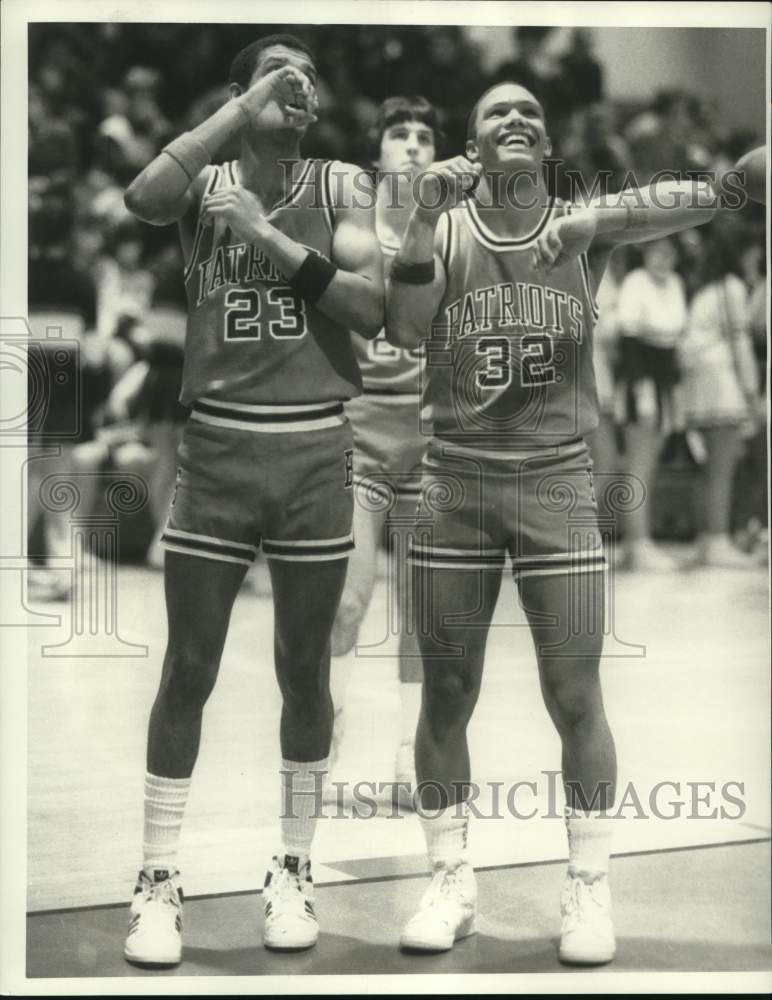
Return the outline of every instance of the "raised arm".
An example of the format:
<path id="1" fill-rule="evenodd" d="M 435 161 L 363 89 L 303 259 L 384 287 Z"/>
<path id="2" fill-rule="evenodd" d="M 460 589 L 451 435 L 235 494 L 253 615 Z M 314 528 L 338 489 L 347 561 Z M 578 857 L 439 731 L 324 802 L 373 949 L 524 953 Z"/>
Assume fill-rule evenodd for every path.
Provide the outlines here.
<path id="1" fill-rule="evenodd" d="M 299 126 L 314 121 L 311 84 L 303 74 L 291 67 L 282 67 L 257 80 L 243 95 L 235 96 L 197 127 L 173 140 L 131 183 L 124 196 L 125 205 L 138 219 L 153 225 L 166 225 L 180 220 L 199 199 L 205 184 L 208 165 L 220 147 L 246 126 L 258 129 Z"/>
<path id="2" fill-rule="evenodd" d="M 393 263 L 386 294 L 386 339 L 398 347 L 413 347 L 431 334 L 431 324 L 446 287 L 447 279 L 441 254 L 438 228 L 443 212 L 457 204 L 465 192 L 470 190 L 477 181 L 481 167 L 460 156 L 433 165 L 419 178 L 416 203 L 403 237 L 400 250 Z"/>
<path id="3" fill-rule="evenodd" d="M 717 196 L 711 184 L 700 181 L 673 181 L 656 184 L 644 189 L 631 189 L 596 199 L 587 205 L 553 221 L 539 238 L 534 251 L 535 261 L 549 269 L 564 260 L 589 251 L 596 259 L 604 261 L 615 246 L 655 240 L 683 230 L 707 223 L 713 218 L 718 206 Z"/>
<path id="4" fill-rule="evenodd" d="M 240 238 L 261 248 L 272 260 L 304 300 L 344 326 L 369 339 L 374 338 L 383 326 L 384 295 L 381 253 L 375 233 L 375 193 L 367 176 L 353 165 L 341 164 L 341 176 L 335 185 L 342 193 L 342 206 L 336 206 L 331 261 L 292 239 L 272 225 L 263 215 L 260 204 L 251 192 L 239 185 L 219 190 L 205 200 L 202 215 L 204 219 L 222 218 Z"/>

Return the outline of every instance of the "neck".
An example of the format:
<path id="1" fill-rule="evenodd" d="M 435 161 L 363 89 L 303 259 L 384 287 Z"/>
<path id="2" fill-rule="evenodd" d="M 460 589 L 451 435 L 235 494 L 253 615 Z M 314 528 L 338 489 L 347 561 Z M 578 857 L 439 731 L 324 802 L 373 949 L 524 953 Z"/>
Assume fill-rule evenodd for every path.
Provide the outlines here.
<path id="1" fill-rule="evenodd" d="M 249 129 L 242 134 L 241 148 L 238 161 L 239 176 L 242 185 L 257 194 L 264 203 L 271 204 L 281 198 L 291 185 L 296 172 L 296 165 L 300 160 L 300 135 L 290 130 L 267 131 L 258 133 Z"/>
<path id="2" fill-rule="evenodd" d="M 523 171 L 509 176 L 483 174 L 476 196 L 478 212 L 492 229 L 514 236 L 528 232 L 544 213 L 549 200 L 549 196 L 541 170 L 538 166 L 534 171 Z"/>

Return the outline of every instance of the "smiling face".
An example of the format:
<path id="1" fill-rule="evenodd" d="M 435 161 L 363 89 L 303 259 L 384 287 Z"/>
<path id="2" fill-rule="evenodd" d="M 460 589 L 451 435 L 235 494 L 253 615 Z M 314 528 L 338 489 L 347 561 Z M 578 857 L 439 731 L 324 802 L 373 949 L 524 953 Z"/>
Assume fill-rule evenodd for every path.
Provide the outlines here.
<path id="1" fill-rule="evenodd" d="M 435 140 L 433 128 L 418 120 L 408 120 L 389 125 L 383 132 L 380 145 L 380 154 L 376 166 L 384 172 L 406 172 L 416 174 L 426 169 L 435 159 Z"/>
<path id="2" fill-rule="evenodd" d="M 480 162 L 486 172 L 499 171 L 510 173 L 517 169 L 532 169 L 540 165 L 543 159 L 551 154 L 551 141 L 547 135 L 543 109 L 531 92 L 515 83 L 504 83 L 492 88 L 482 96 L 474 110 L 474 120 L 470 122 L 470 135 L 467 141 L 467 155 L 470 160 Z"/>

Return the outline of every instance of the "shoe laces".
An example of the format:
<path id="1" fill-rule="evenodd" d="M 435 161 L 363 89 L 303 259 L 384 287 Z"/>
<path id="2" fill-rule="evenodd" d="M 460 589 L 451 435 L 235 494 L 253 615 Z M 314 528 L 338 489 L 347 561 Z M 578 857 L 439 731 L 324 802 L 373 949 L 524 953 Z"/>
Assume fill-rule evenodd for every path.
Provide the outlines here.
<path id="1" fill-rule="evenodd" d="M 574 926 L 587 917 L 589 904 L 602 905 L 595 895 L 595 886 L 600 883 L 600 878 L 588 883 L 578 876 L 571 876 L 570 881 L 564 890 L 563 905 L 564 916 L 569 926 Z"/>
<path id="2" fill-rule="evenodd" d="M 426 896 L 426 907 L 433 906 L 447 901 L 449 897 L 457 897 L 461 892 L 459 872 L 460 865 L 453 868 L 440 867 L 436 870 Z"/>
<path id="3" fill-rule="evenodd" d="M 306 899 L 301 882 L 300 874 L 295 874 L 284 866 L 274 873 L 270 883 L 271 895 L 283 903 L 293 903 L 303 908 Z"/>
<path id="4" fill-rule="evenodd" d="M 147 901 L 163 904 L 170 904 L 176 907 L 180 905 L 177 891 L 171 879 L 167 879 L 162 882 L 156 882 L 148 881 L 144 882 L 142 889 L 143 895 Z"/>

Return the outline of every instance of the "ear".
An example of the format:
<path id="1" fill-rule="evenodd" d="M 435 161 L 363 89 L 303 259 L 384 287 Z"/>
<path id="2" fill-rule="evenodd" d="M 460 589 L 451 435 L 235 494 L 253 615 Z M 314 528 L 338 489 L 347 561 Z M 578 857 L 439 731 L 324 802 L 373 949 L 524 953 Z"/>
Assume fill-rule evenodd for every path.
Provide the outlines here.
<path id="1" fill-rule="evenodd" d="M 476 162 L 479 158 L 479 151 L 475 140 L 468 139 L 465 146 L 467 159 L 468 159 L 472 162 Z"/>
<path id="2" fill-rule="evenodd" d="M 545 137 L 544 152 L 544 156 L 549 157 L 552 152 L 552 145 L 551 138 L 548 136 Z"/>
<path id="3" fill-rule="evenodd" d="M 243 88 L 238 84 L 232 82 L 229 86 L 230 95 L 231 99 L 241 96 L 244 92 Z"/>

